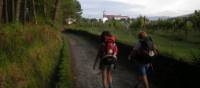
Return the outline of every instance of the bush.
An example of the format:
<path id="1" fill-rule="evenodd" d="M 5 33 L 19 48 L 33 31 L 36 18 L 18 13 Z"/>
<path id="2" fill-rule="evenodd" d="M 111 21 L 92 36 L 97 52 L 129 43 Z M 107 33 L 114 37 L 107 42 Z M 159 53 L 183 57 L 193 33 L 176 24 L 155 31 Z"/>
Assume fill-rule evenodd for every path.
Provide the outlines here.
<path id="1" fill-rule="evenodd" d="M 62 42 L 61 41 L 60 33 L 52 29 L 48 26 L 35 25 L 31 25 L 31 24 L 23 26 L 22 25 L 18 25 L 12 24 L 14 25 L 7 25 L 3 27 L 0 31 L 0 83 L 1 87 L 6 88 L 48 88 L 49 86 L 49 82 L 51 81 L 51 77 L 57 61 L 57 57 L 59 56 L 59 51 L 61 47 Z"/>

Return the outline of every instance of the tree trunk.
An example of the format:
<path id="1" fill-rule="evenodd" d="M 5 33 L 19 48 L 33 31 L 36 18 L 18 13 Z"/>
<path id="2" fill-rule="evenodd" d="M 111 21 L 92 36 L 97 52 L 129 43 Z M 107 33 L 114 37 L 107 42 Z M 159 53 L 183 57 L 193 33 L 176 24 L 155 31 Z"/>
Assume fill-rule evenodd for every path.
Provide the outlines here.
<path id="1" fill-rule="evenodd" d="M 46 2 L 47 4 L 46 0 L 43 0 L 43 7 L 44 13 L 44 17 L 47 17 L 47 11 Z"/>
<path id="2" fill-rule="evenodd" d="M 21 6 L 21 0 L 17 0 L 16 11 L 16 22 L 19 22 L 20 16 L 20 12 L 21 8 L 20 10 Z"/>
<path id="3" fill-rule="evenodd" d="M 5 19 L 5 23 L 9 22 L 8 21 L 8 7 L 7 0 L 4 0 L 4 7 Z"/>
<path id="4" fill-rule="evenodd" d="M 2 21 L 2 17 L 3 11 L 2 13 L 3 9 L 3 0 L 0 0 L 0 24 Z"/>
<path id="5" fill-rule="evenodd" d="M 59 4 L 60 0 L 56 0 L 55 3 L 54 11 L 53 14 L 54 12 L 53 17 L 53 18 L 54 23 L 57 19 L 58 12 L 59 6 Z"/>
<path id="6" fill-rule="evenodd" d="M 35 24 L 37 24 L 36 13 L 35 4 L 35 0 L 32 0 L 32 7 L 34 20 Z"/>
<path id="7" fill-rule="evenodd" d="M 12 20 L 14 23 L 15 19 L 15 0 L 10 1 L 12 2 Z"/>
<path id="8" fill-rule="evenodd" d="M 23 23 L 27 22 L 26 21 L 26 19 L 27 15 L 26 17 L 27 13 L 27 0 L 24 0 L 24 6 L 23 19 Z"/>

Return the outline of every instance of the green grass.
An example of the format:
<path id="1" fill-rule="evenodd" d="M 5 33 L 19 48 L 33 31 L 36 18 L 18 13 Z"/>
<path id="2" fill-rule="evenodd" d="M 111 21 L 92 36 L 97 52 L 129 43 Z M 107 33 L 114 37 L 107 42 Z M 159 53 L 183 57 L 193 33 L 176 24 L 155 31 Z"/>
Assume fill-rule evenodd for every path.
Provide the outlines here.
<path id="1" fill-rule="evenodd" d="M 154 31 L 150 30 L 146 30 L 149 35 L 152 36 L 158 47 L 161 53 L 162 54 L 166 56 L 174 58 L 178 60 L 183 60 L 189 62 L 193 61 L 196 58 L 200 58 L 200 41 L 199 36 L 200 38 L 200 32 L 194 31 L 191 30 L 188 34 L 186 38 L 185 33 L 184 31 L 180 31 L 162 30 L 156 30 Z M 137 42 L 137 34 L 139 31 L 140 30 L 122 29 L 108 29 L 92 27 L 72 27 L 73 29 L 78 30 L 83 30 L 93 34 L 100 35 L 102 31 L 107 30 L 111 31 L 117 38 L 119 41 L 130 45 L 134 45 L 135 42 Z"/>
<path id="2" fill-rule="evenodd" d="M 30 24 L 23 26 L 19 24 L 12 24 L 8 25 L 4 25 L 3 28 L 1 25 L 0 34 L 0 83 L 2 88 L 50 88 L 49 84 L 51 80 L 52 74 L 54 71 L 55 65 L 60 54 L 60 50 L 62 46 L 61 34 L 47 25 L 32 25 Z"/>
<path id="3" fill-rule="evenodd" d="M 137 39 L 135 34 L 139 32 L 138 31 L 132 32 L 131 31 L 126 29 L 124 30 L 125 29 L 120 29 L 106 28 L 107 29 L 92 27 L 85 27 L 87 28 L 79 27 L 69 27 L 75 30 L 81 30 L 86 31 L 93 34 L 98 35 L 100 35 L 104 30 L 108 30 L 112 32 L 118 39 L 120 42 L 124 42 L 128 44 L 133 45 L 133 43 L 135 43 Z"/>
<path id="4" fill-rule="evenodd" d="M 69 44 L 67 40 L 68 39 L 64 39 L 63 44 L 63 48 L 61 53 L 62 57 L 61 59 L 62 61 L 60 65 L 59 66 L 60 69 L 59 74 L 60 77 L 58 83 L 56 85 L 57 87 L 55 88 L 72 88 L 73 84 L 73 78 L 70 64 L 71 60 L 70 62 L 70 55 Z"/>
<path id="5" fill-rule="evenodd" d="M 173 58 L 180 59 L 185 61 L 189 61 L 189 62 L 196 58 L 200 58 L 200 39 L 196 39 L 199 38 L 196 36 L 200 36 L 200 32 L 196 32 L 192 31 L 190 33 L 189 32 L 187 37 L 186 37 L 184 32 L 182 31 L 176 31 L 178 32 L 170 31 L 156 31 L 156 32 L 151 34 L 153 37 L 159 48 L 162 53 L 167 55 L 170 56 L 175 57 Z"/>

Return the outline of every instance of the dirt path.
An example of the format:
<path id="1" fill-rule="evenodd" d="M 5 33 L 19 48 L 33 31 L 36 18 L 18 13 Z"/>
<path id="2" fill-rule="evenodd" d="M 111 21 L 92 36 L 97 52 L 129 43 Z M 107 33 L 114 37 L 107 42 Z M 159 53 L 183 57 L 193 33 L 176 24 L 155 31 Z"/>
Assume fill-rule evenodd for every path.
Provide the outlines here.
<path id="1" fill-rule="evenodd" d="M 97 53 L 96 46 L 90 41 L 82 37 L 72 34 L 67 34 L 67 36 L 69 39 L 70 44 L 71 46 L 74 65 L 72 66 L 74 70 L 76 82 L 75 83 L 75 88 L 102 88 L 101 80 L 101 76 L 98 69 L 97 70 L 93 70 L 92 68 L 96 54 Z M 134 88 L 134 87 L 137 82 L 136 77 L 134 72 L 129 70 L 121 65 L 119 65 L 117 69 L 114 71 L 113 72 L 113 88 Z M 155 88 L 154 86 L 153 88 Z"/>

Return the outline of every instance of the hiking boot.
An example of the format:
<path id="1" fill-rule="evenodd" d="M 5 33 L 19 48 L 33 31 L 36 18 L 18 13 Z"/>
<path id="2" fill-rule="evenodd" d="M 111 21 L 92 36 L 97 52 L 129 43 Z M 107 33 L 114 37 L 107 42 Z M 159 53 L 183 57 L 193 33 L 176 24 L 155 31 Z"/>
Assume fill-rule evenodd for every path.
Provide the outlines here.
<path id="1" fill-rule="evenodd" d="M 136 88 L 143 88 L 142 82 L 141 84 L 140 82 L 138 83 L 133 87 Z"/>
<path id="2" fill-rule="evenodd" d="M 111 86 L 110 84 L 108 88 L 112 88 L 112 84 Z"/>
<path id="3" fill-rule="evenodd" d="M 137 83 L 134 87 L 134 88 L 138 88 L 139 84 Z"/>

